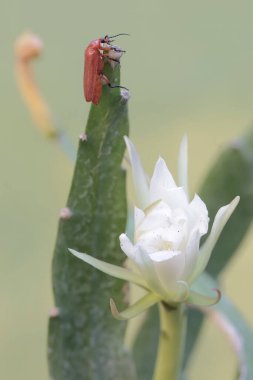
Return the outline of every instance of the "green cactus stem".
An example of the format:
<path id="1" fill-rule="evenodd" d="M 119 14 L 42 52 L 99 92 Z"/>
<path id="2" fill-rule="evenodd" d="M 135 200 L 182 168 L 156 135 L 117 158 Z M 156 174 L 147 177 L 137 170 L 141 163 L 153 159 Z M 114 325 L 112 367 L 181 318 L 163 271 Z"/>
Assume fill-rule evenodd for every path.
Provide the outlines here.
<path id="1" fill-rule="evenodd" d="M 92 104 L 85 133 L 80 138 L 74 175 L 66 207 L 61 214 L 53 260 L 53 272 L 52 276 L 55 306 L 59 312 L 52 315 L 49 322 L 48 353 L 50 375 L 53 380 L 135 380 L 135 371 L 130 357 L 123 347 L 125 324 L 115 321 L 110 313 L 109 300 L 112 296 L 123 308 L 123 282 L 105 275 L 90 266 L 86 265 L 69 253 L 68 248 L 87 253 L 105 261 L 119 265 L 123 264 L 124 256 L 120 250 L 118 236 L 125 230 L 127 210 L 126 203 L 125 174 L 121 167 L 125 148 L 123 136 L 128 134 L 128 123 L 127 100 L 120 95 L 120 90 L 104 86 L 102 96 L 98 107 Z M 113 70 L 106 63 L 105 72 L 112 84 L 120 84 L 120 71 L 118 66 Z"/>

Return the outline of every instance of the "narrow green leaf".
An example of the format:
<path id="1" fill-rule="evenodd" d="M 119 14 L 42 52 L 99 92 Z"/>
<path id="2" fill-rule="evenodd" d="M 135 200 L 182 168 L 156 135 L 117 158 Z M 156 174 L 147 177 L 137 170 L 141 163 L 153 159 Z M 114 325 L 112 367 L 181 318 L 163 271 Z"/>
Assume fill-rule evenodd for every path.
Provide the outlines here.
<path id="1" fill-rule="evenodd" d="M 253 128 L 251 128 L 247 134 L 235 141 L 229 146 L 225 150 L 214 164 L 200 189 L 200 195 L 206 204 L 209 212 L 210 220 L 210 224 L 214 219 L 215 215 L 220 206 L 230 203 L 238 194 L 240 197 L 240 201 L 233 215 L 229 220 L 222 233 L 214 249 L 207 267 L 207 272 L 216 277 L 223 269 L 231 258 L 235 253 L 241 241 L 245 235 L 251 223 L 253 214 Z"/>
<path id="2" fill-rule="evenodd" d="M 252 328 L 245 319 L 239 311 L 227 297 L 223 297 L 222 302 L 218 305 L 216 307 L 221 316 L 224 316 L 228 320 L 235 330 L 237 336 L 240 340 L 234 343 L 234 350 L 238 358 L 239 376 L 235 377 L 239 380 L 249 380 L 253 379 L 253 360 L 252 362 L 253 354 L 253 332 Z M 238 343 L 238 346 L 235 344 Z"/>
<path id="3" fill-rule="evenodd" d="M 199 194 L 206 204 L 208 209 L 211 223 L 213 222 L 217 210 L 222 206 L 228 203 L 239 194 L 240 201 L 235 211 L 223 230 L 221 235 L 213 250 L 210 260 L 207 267 L 207 272 L 216 277 L 219 275 L 236 252 L 239 245 L 247 232 L 252 220 L 253 214 L 253 126 L 244 135 L 233 142 L 226 148 L 210 170 L 201 187 Z M 203 317 L 197 310 L 189 310 L 188 323 L 185 357 L 185 366 L 189 356 L 193 351 L 194 346 L 201 328 Z"/>
<path id="4" fill-rule="evenodd" d="M 128 118 L 126 101 L 121 98 L 119 89 L 111 89 L 104 85 L 102 97 L 98 106 L 91 106 L 84 139 L 80 139 L 75 169 L 67 206 L 71 210 L 70 218 L 60 219 L 53 261 L 53 284 L 55 305 L 59 310 L 59 316 L 50 318 L 48 350 L 50 374 L 54 380 L 95 380 L 99 379 L 108 380 L 131 380 L 136 378 L 134 367 L 129 355 L 123 347 L 125 323 L 118 323 L 112 318 L 108 304 L 111 296 L 115 299 L 120 308 L 124 308 L 122 288 L 122 281 L 103 274 L 78 260 L 67 252 L 69 247 L 80 252 L 86 252 L 91 255 L 99 253 L 99 259 L 122 267 L 125 255 L 121 252 L 118 237 L 125 230 L 126 220 L 125 175 L 121 168 L 125 147 L 123 136 L 128 134 Z M 113 84 L 118 84 L 120 77 L 119 67 L 113 71 L 106 65 L 105 72 Z"/>
<path id="5" fill-rule="evenodd" d="M 239 375 L 237 378 L 241 380 L 253 380 L 253 330 L 232 303 L 226 296 L 222 296 L 220 302 L 212 308 L 206 308 L 201 311 L 217 324 L 216 325 L 224 334 L 224 335 L 229 341 L 238 359 Z M 203 274 L 196 283 L 195 287 L 202 291 L 207 291 L 211 288 L 217 287 L 217 283 L 209 274 Z"/>

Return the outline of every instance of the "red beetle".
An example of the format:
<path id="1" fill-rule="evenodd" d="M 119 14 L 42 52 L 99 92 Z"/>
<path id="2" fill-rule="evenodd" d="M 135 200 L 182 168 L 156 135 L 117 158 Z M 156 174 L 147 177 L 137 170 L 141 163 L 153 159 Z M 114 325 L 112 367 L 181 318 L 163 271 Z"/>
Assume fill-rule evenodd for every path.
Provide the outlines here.
<path id="1" fill-rule="evenodd" d="M 112 88 L 122 88 L 126 89 L 125 87 L 117 85 L 112 85 L 107 77 L 102 72 L 104 65 L 104 58 L 106 57 L 110 60 L 114 61 L 119 62 L 117 59 L 110 57 L 110 55 L 115 56 L 109 52 L 123 53 L 124 51 L 114 46 L 110 45 L 112 38 L 116 37 L 120 35 L 128 35 L 124 33 L 113 36 L 106 36 L 102 38 L 97 39 L 90 42 L 85 51 L 84 77 L 83 81 L 84 91 L 84 95 L 87 102 L 91 102 L 96 105 L 98 104 L 102 93 L 102 85 L 107 85 Z"/>

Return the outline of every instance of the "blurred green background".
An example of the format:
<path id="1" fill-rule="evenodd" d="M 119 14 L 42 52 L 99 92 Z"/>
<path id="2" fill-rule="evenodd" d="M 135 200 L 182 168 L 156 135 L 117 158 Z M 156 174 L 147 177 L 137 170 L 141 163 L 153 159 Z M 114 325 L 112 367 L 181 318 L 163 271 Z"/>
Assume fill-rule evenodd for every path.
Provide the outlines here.
<path id="1" fill-rule="evenodd" d="M 48 100 L 58 125 L 67 130 L 75 144 L 84 128 L 90 106 L 84 102 L 82 91 L 83 51 L 90 40 L 108 34 L 128 32 L 132 37 L 120 37 L 116 42 L 127 51 L 122 60 L 122 84 L 130 88 L 132 96 L 129 105 L 132 138 L 139 149 L 146 167 L 150 172 L 159 154 L 165 158 L 170 168 L 175 172 L 178 145 L 185 131 L 189 138 L 191 190 L 196 191 L 207 169 L 226 143 L 240 134 L 253 119 L 253 25 L 252 21 L 253 5 L 251 1 L 216 0 L 208 1 L 203 0 L 111 1 L 72 1 L 1 0 L 0 38 L 1 42 L 0 89 L 2 102 L 0 118 L 1 123 L 0 154 L 1 180 L 0 185 L 1 223 L 0 350 L 0 378 L 7 380 L 47 379 L 46 344 L 48 310 L 53 306 L 50 279 L 50 268 L 59 211 L 65 204 L 72 174 L 72 165 L 57 146 L 43 139 L 34 128 L 16 87 L 14 72 L 13 43 L 18 35 L 27 30 L 35 32 L 43 39 L 45 46 L 43 58 L 36 64 L 36 74 L 43 93 Z M 190 379 L 231 379 L 234 359 L 227 344 L 212 325 L 207 328 L 198 346 L 198 357 L 194 359 L 190 371 Z M 241 248 L 240 252 L 228 267 L 223 277 L 224 289 L 245 314 L 248 321 L 253 323 L 253 307 L 251 299 L 253 257 L 252 253 L 253 243 L 249 233 Z"/>

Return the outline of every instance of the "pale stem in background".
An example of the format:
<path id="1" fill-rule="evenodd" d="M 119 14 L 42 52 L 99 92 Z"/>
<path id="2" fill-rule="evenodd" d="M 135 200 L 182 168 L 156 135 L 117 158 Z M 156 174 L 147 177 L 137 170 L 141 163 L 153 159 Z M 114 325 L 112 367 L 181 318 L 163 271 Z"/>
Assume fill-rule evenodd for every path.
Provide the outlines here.
<path id="1" fill-rule="evenodd" d="M 17 82 L 22 96 L 34 122 L 38 129 L 45 137 L 53 139 L 57 141 L 70 158 L 74 160 L 75 156 L 75 151 L 65 133 L 58 131 L 55 126 L 50 109 L 46 101 L 43 97 L 33 74 L 32 65 L 32 61 L 40 56 L 43 50 L 43 42 L 39 37 L 32 33 L 24 33 L 16 40 L 15 47 L 15 69 Z"/>
<path id="2" fill-rule="evenodd" d="M 43 50 L 43 42 L 39 37 L 31 33 L 24 33 L 16 41 L 15 45 L 16 63 L 15 61 L 16 76 L 20 91 L 22 95 L 26 105 L 30 112 L 35 124 L 39 129 L 41 133 L 48 137 L 55 137 L 57 133 L 53 123 L 51 113 L 45 100 L 41 94 L 33 74 L 31 65 L 32 61 L 40 56 Z"/>
<path id="3" fill-rule="evenodd" d="M 184 189 L 189 199 L 188 180 L 188 145 L 187 136 L 185 135 L 182 139 L 180 146 L 179 152 L 178 167 L 178 178 L 179 186 L 182 186 Z"/>

